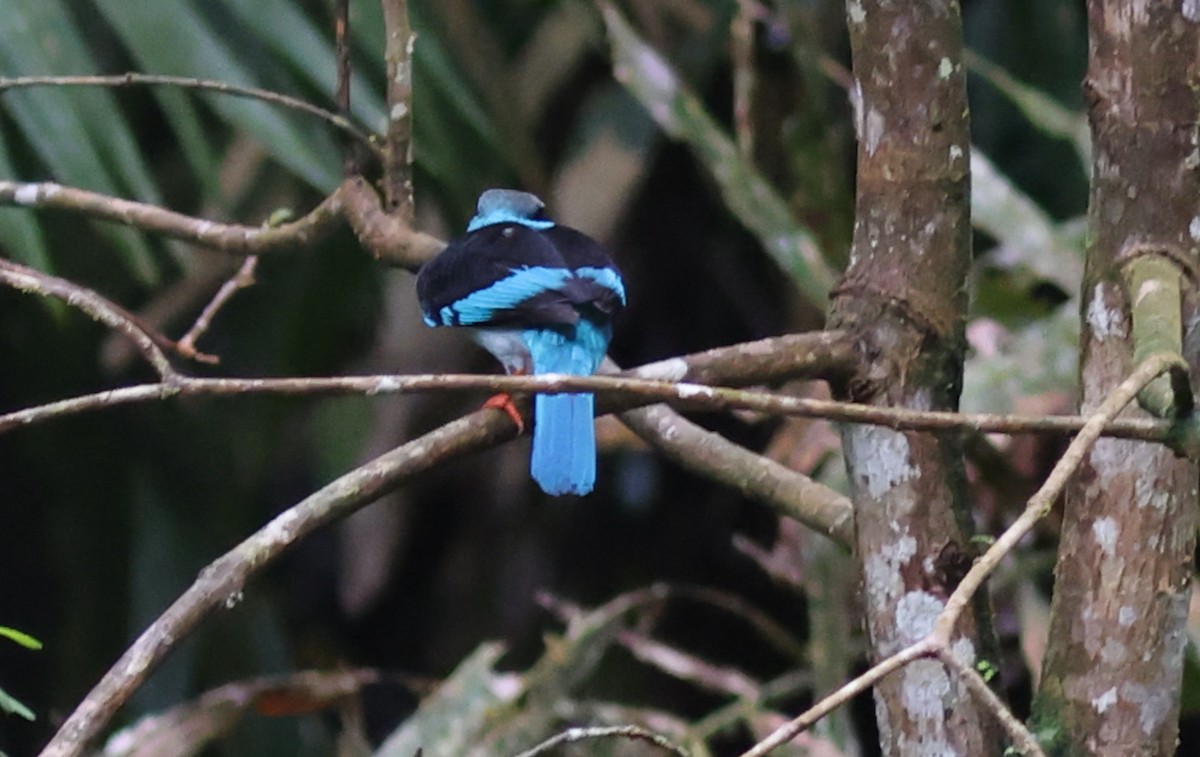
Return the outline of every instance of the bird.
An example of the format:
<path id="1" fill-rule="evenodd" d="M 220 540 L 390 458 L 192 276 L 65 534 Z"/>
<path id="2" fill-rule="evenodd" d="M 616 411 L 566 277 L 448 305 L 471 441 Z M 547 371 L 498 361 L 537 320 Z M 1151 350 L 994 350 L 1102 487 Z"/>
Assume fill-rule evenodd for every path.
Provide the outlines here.
<path id="1" fill-rule="evenodd" d="M 487 189 L 478 198 L 476 215 L 469 221 L 465 232 L 419 270 L 416 287 L 424 322 L 431 327 L 470 327 L 477 342 L 499 360 L 508 375 L 555 374 L 593 375 L 606 353 L 612 334 L 613 318 L 625 307 L 626 295 L 622 276 L 604 246 L 578 230 L 555 223 L 546 216 L 544 203 L 534 194 L 512 189 Z M 590 393 L 536 394 L 530 474 L 543 491 L 550 495 L 585 495 L 593 490 L 596 474 L 594 395 Z M 492 398 L 484 406 L 503 409 L 523 431 L 523 420 L 506 393 Z"/>

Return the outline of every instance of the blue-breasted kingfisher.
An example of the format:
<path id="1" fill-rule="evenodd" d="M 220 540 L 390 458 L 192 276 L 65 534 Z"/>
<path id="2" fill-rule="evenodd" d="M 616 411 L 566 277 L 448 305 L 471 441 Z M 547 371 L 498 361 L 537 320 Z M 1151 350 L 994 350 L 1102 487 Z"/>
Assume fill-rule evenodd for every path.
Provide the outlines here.
<path id="1" fill-rule="evenodd" d="M 426 325 L 473 327 L 476 341 L 496 357 L 509 375 L 560 373 L 576 375 L 593 375 L 606 353 L 612 333 L 612 320 L 625 304 L 624 281 L 605 248 L 581 232 L 547 219 L 542 201 L 533 194 L 509 189 L 490 189 L 482 193 L 465 235 L 456 239 L 420 270 L 417 282 L 418 297 Z M 593 489 L 596 473 L 594 395 L 590 393 L 536 394 L 530 473 L 547 495 L 584 495 Z M 520 429 L 524 424 L 507 395 L 499 395 L 485 404 L 506 410 Z"/>

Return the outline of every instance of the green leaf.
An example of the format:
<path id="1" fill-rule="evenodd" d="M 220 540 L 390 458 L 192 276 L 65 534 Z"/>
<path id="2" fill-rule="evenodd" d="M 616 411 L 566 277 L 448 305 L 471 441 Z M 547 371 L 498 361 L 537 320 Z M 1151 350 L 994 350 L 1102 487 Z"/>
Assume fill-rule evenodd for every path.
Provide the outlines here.
<path id="1" fill-rule="evenodd" d="M 102 153 L 122 141 L 109 134 L 107 138 L 98 137 L 104 127 L 86 125 L 103 115 L 103 95 L 94 92 L 92 97 L 75 98 L 64 88 L 41 87 L 9 92 L 4 95 L 5 108 L 41 160 L 59 181 L 115 196 L 124 194 L 122 187 Z M 73 59 L 53 52 L 59 45 L 69 44 L 77 34 L 69 25 L 49 20 L 55 15 L 67 16 L 67 9 L 49 7 L 34 2 L 10 4 L 4 11 L 4 23 L 0 23 L 0 69 L 15 75 L 64 73 L 61 67 L 72 64 Z M 157 282 L 158 274 L 145 237 L 132 229 L 97 223 L 97 229 L 115 245 L 130 272 L 146 283 Z M 124 179 L 149 182 L 144 175 L 139 179 L 137 169 L 130 169 Z M 100 113 L 84 111 L 89 104 L 102 109 Z M 113 131 L 125 129 L 122 121 L 112 126 Z"/>
<path id="2" fill-rule="evenodd" d="M 605 4 L 602 9 L 611 44 L 615 77 L 634 94 L 664 131 L 688 145 L 716 182 L 729 209 L 756 237 L 781 268 L 791 274 L 798 287 L 813 304 L 823 308 L 836 276 L 826 262 L 814 235 L 796 220 L 787 203 L 736 147 L 733 141 L 707 112 L 700 101 L 683 83 L 667 61 L 637 35 L 632 28 L 611 5 Z"/>
<path id="3" fill-rule="evenodd" d="M 7 713 L 17 715 L 31 722 L 36 720 L 36 716 L 30 709 L 7 693 L 2 689 L 0 689 L 0 709 Z"/>
<path id="4" fill-rule="evenodd" d="M 116 31 L 139 65 L 148 72 L 189 76 L 251 86 L 262 86 L 204 17 L 183 0 L 100 0 L 95 5 Z M 278 107 L 257 101 L 218 95 L 206 95 L 205 100 L 225 120 L 255 137 L 275 160 L 317 189 L 327 191 L 339 181 L 340 167 L 332 137 L 319 129 L 303 128 L 282 113 Z M 162 39 L 170 39 L 172 44 L 162 44 Z"/>
<path id="5" fill-rule="evenodd" d="M 40 650 L 43 646 L 42 642 L 30 635 L 12 628 L 4 626 L 0 626 L 0 637 L 5 637 L 28 649 L 35 650 Z"/>
<path id="6" fill-rule="evenodd" d="M 288 63 L 292 71 L 317 91 L 329 93 L 328 101 L 332 104 L 332 95 L 336 87 L 336 56 L 331 33 L 315 26 L 301 11 L 297 5 L 289 0 L 225 0 L 231 11 L 241 19 L 244 27 L 255 32 L 279 59 Z M 381 130 L 386 120 L 385 102 L 378 92 L 371 88 L 362 74 L 354 73 L 351 79 L 351 113 L 371 130 Z M 259 23 L 263 17 L 272 19 L 269 24 Z M 381 51 L 377 60 L 383 60 Z"/>

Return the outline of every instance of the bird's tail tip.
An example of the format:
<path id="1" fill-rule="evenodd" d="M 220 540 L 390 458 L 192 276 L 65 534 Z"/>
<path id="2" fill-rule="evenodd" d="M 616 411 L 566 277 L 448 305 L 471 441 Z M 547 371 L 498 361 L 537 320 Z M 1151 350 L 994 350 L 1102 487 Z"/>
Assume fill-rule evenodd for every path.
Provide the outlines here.
<path id="1" fill-rule="evenodd" d="M 535 423 L 530 472 L 544 492 L 553 496 L 586 495 L 594 489 L 596 458 L 594 422 L 594 397 L 590 394 L 561 394 L 557 395 L 537 395 L 535 402 Z"/>

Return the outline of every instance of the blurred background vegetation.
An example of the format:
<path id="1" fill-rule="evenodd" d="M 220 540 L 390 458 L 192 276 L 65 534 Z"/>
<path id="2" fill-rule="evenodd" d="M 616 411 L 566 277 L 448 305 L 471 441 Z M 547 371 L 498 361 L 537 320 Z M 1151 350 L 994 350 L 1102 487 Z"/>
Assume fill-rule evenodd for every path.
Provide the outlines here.
<path id="1" fill-rule="evenodd" d="M 526 438 L 422 477 L 338 527 L 311 538 L 249 588 L 242 602 L 204 625 L 138 693 L 121 722 L 163 710 L 231 680 L 312 668 L 367 667 L 431 680 L 447 676 L 465 659 L 492 661 L 488 639 L 505 643 L 498 670 L 526 672 L 563 631 L 562 617 L 656 583 L 719 589 L 725 594 L 641 602 L 640 632 L 743 675 L 755 686 L 775 681 L 774 698 L 729 714 L 738 692 L 666 667 L 639 640 L 606 636 L 574 677 L 552 674 L 556 722 L 650 719 L 661 727 L 697 727 L 678 738 L 725 754 L 863 664 L 850 562 L 821 538 L 657 458 L 614 423 L 604 423 L 598 491 L 584 501 L 551 501 L 528 480 Z M 631 305 L 618 323 L 611 353 L 622 366 L 821 325 L 820 270 L 802 275 L 780 233 L 811 241 L 835 272 L 844 260 L 853 224 L 854 128 L 844 75 L 849 64 L 841 0 L 626 0 L 618 5 L 630 28 L 699 99 L 682 126 L 652 106 L 660 63 L 634 54 L 616 78 L 610 39 L 596 7 L 578 0 L 412 0 L 417 220 L 445 239 L 462 229 L 482 188 L 513 185 L 541 194 L 556 218 L 601 238 L 624 270 Z M 134 637 L 213 559 L 273 515 L 358 463 L 478 405 L 481 396 L 401 398 L 178 400 L 62 420 L 0 435 L 0 621 L 44 640 L 42 652 L 0 644 L 0 685 L 39 715 L 0 718 L 0 751 L 30 754 Z M 1080 88 L 1087 50 L 1083 3 L 1063 0 L 965 0 L 966 43 L 977 57 L 970 82 L 978 237 L 965 408 L 1057 413 L 1072 409 L 1088 149 Z M 281 207 L 303 213 L 339 182 L 342 153 L 326 124 L 258 102 L 164 88 L 37 88 L 0 94 L 0 178 L 58 181 L 214 219 L 259 223 Z M 275 89 L 331 108 L 335 83 L 331 1 L 282 0 L 0 0 L 0 75 L 163 72 Z M 198 346 L 221 357 L 220 367 L 189 366 L 198 374 L 252 376 L 496 370 L 490 359 L 461 336 L 421 326 L 409 272 L 381 268 L 344 231 L 320 246 L 262 260 L 255 285 L 231 302 Z M 178 337 L 237 262 L 205 250 L 77 217 L 0 208 L 0 253 L 96 289 Z M 9 410 L 152 377 L 125 346 L 78 312 L 0 289 L 0 409 Z M 996 583 L 1002 683 L 1021 712 L 1041 650 L 1054 541 L 1049 528 Z M 1055 443 L 1021 438 L 973 449 L 976 517 L 983 532 L 995 532 L 1053 459 Z M 703 425 L 836 484 L 840 476 L 835 434 L 821 424 L 702 414 Z M 329 754 L 346 721 L 328 716 L 247 717 L 211 749 L 213 754 Z M 352 0 L 354 120 L 375 131 L 384 123 L 383 27 L 378 2 Z M 427 686 L 391 676 L 364 688 L 361 730 L 376 745 L 412 712 Z M 813 735 L 844 754 L 873 753 L 871 703 L 865 699 Z M 745 604 L 787 630 L 788 641 L 766 645 Z M 772 190 L 770 203 L 748 192 L 754 185 Z"/>

